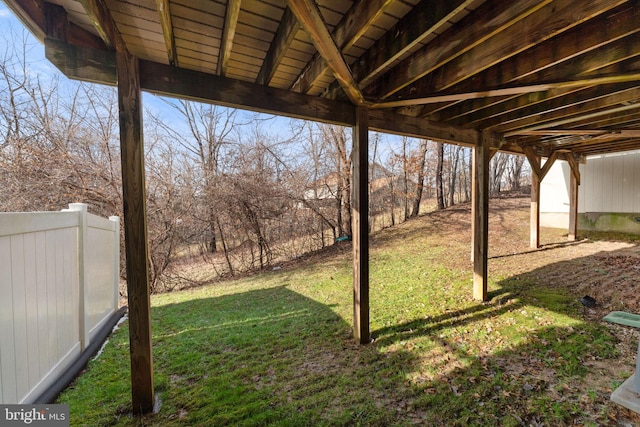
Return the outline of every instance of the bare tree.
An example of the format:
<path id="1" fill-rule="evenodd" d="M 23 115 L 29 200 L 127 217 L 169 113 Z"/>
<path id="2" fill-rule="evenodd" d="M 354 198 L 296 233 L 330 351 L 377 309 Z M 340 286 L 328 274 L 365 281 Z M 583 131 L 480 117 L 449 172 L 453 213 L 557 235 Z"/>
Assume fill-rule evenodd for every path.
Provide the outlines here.
<path id="1" fill-rule="evenodd" d="M 428 143 L 426 139 L 420 140 L 419 148 L 416 154 L 417 162 L 417 181 L 416 183 L 412 206 L 411 217 L 415 217 L 419 214 L 422 198 L 424 186 L 425 171 Z"/>
<path id="2" fill-rule="evenodd" d="M 509 157 L 509 155 L 504 153 L 497 153 L 493 158 L 490 163 L 490 194 L 494 195 L 498 195 L 502 190 L 502 186 L 505 172 L 506 171 Z"/>
<path id="3" fill-rule="evenodd" d="M 336 206 L 338 233 L 340 236 L 351 235 L 351 228 L 352 224 L 351 213 L 351 151 L 350 146 L 351 140 L 346 128 L 338 126 L 321 124 L 319 126 L 321 134 L 325 141 L 331 149 L 330 153 L 331 155 L 330 160 L 335 168 L 337 181 Z"/>
<path id="4" fill-rule="evenodd" d="M 445 209 L 444 189 L 443 184 L 444 160 L 444 143 L 440 142 L 437 142 L 437 153 L 436 182 L 436 189 L 437 205 L 438 209 Z"/>
<path id="5" fill-rule="evenodd" d="M 461 146 L 450 145 L 450 152 L 451 162 L 450 160 L 451 169 L 449 174 L 450 178 L 449 189 L 449 206 L 453 206 L 455 204 L 456 182 L 458 178 L 458 167 L 460 158 L 460 154 L 462 150 Z"/>
<path id="6" fill-rule="evenodd" d="M 522 177 L 525 158 L 524 156 L 510 155 L 508 163 L 507 168 L 509 184 L 511 190 L 516 191 L 521 191 L 521 179 Z"/>
<path id="7" fill-rule="evenodd" d="M 189 159 L 199 166 L 200 178 L 200 185 L 199 192 L 203 200 L 199 207 L 202 211 L 200 218 L 203 224 L 206 238 L 206 249 L 210 253 L 217 251 L 217 236 L 219 231 L 216 205 L 216 193 L 219 187 L 218 180 L 221 170 L 221 156 L 234 142 L 234 126 L 236 126 L 237 111 L 206 104 L 197 103 L 190 101 L 181 100 L 176 103 L 169 103 L 186 123 L 186 129 L 175 127 L 161 120 L 155 122 L 166 132 L 168 137 L 175 141 L 182 149 Z"/>

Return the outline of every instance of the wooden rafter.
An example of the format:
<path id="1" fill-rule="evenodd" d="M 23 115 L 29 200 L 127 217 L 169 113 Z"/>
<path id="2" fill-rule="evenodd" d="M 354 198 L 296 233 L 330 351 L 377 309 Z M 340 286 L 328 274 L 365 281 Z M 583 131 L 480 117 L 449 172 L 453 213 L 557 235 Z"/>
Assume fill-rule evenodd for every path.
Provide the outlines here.
<path id="1" fill-rule="evenodd" d="M 486 87 L 494 87 L 507 84 L 516 80 L 521 83 L 535 83 L 540 81 L 563 80 L 571 76 L 578 76 L 589 73 L 596 64 L 606 63 L 617 57 L 626 50 L 625 46 L 638 41 L 637 37 L 628 40 L 627 36 L 637 33 L 640 29 L 637 23 L 640 18 L 640 9 L 624 3 L 620 8 L 587 21 L 584 25 L 576 26 L 554 37 L 546 39 L 533 47 L 512 57 L 507 61 L 501 62 L 488 69 L 477 79 L 471 79 L 454 87 L 459 90 L 463 89 L 467 90 L 479 85 Z"/>
<path id="2" fill-rule="evenodd" d="M 44 2 L 39 0 L 31 1 L 9 0 L 5 0 L 4 2 L 8 7 L 30 31 L 33 34 L 41 40 L 45 38 L 43 4 Z"/>
<path id="3" fill-rule="evenodd" d="M 226 8 L 223 33 L 220 53 L 218 57 L 217 74 L 224 77 L 226 74 L 229 61 L 231 54 L 240 11 L 241 0 L 229 0 Z"/>
<path id="4" fill-rule="evenodd" d="M 345 15 L 332 32 L 332 37 L 339 49 L 342 51 L 349 49 L 368 29 L 372 23 L 382 15 L 387 7 L 392 4 L 394 0 L 372 0 L 355 2 L 353 6 Z M 315 55 L 309 63 L 304 68 L 290 89 L 305 93 L 312 87 L 316 80 L 320 77 L 327 71 L 328 67 L 321 55 Z"/>
<path id="5" fill-rule="evenodd" d="M 390 108 L 443 102 L 467 100 L 471 99 L 515 95 L 559 89 L 572 88 L 587 86 L 604 85 L 616 83 L 631 82 L 640 81 L 640 72 L 627 74 L 610 76 L 601 76 L 588 79 L 571 80 L 554 82 L 541 83 L 529 85 L 489 89 L 483 91 L 477 92 L 441 94 L 423 98 L 407 99 L 395 101 L 385 101 L 371 104 L 369 108 Z"/>
<path id="6" fill-rule="evenodd" d="M 582 88 L 556 89 L 542 94 L 537 101 L 525 96 L 515 98 L 492 107 L 488 110 L 467 116 L 468 123 L 485 128 L 499 127 L 503 131 L 512 130 L 518 127 L 523 127 L 535 121 L 540 121 L 556 119 L 560 117 L 583 113 L 587 110 L 612 102 L 616 103 L 634 99 L 633 92 L 639 83 L 632 82 L 608 85 L 599 85 Z M 593 107 L 585 107 L 585 103 L 591 101 Z M 454 120 L 451 124 L 456 124 L 464 120 Z M 598 106 L 592 103 L 599 102 Z"/>
<path id="7" fill-rule="evenodd" d="M 459 83 L 448 90 L 459 93 L 474 92 L 481 88 L 496 88 L 502 86 L 515 86 L 514 82 L 521 86 L 532 85 L 547 81 L 587 80 L 588 77 L 602 77 L 601 68 L 628 58 L 640 50 L 640 37 L 635 37 L 640 28 L 637 23 L 640 19 L 640 8 L 625 4 L 610 12 L 544 41 L 506 61 L 501 62 L 472 78 Z M 498 100 L 485 98 L 453 105 L 445 105 L 444 112 L 439 114 L 442 120 L 458 119 L 472 124 L 475 119 L 468 116 L 484 108 L 493 106 L 502 111 L 509 111 L 501 106 Z M 436 90 L 433 79 L 423 79 L 411 86 L 412 94 L 405 90 L 396 94 L 400 99 L 416 98 L 421 94 L 433 94 Z M 625 68 L 607 74 L 631 74 L 636 64 L 628 64 Z M 435 112 L 435 108 L 423 108 L 414 115 L 423 117 Z"/>
<path id="8" fill-rule="evenodd" d="M 270 83 L 287 50 L 288 49 L 300 27 L 298 20 L 288 7 L 285 10 L 274 39 L 271 44 L 265 58 L 257 77 L 256 83 L 266 85 Z"/>
<path id="9" fill-rule="evenodd" d="M 365 102 L 364 98 L 353 77 L 350 69 L 340 51 L 331 36 L 322 17 L 317 5 L 314 0 L 288 0 L 289 6 L 300 22 L 302 26 L 311 38 L 320 55 L 324 60 L 342 86 L 350 100 L 356 105 L 363 105 Z"/>
<path id="10" fill-rule="evenodd" d="M 551 3 L 551 0 L 538 1 L 534 0 L 526 0 L 515 2 L 503 2 L 496 0 L 488 0 L 472 14 L 463 19 L 457 26 L 451 28 L 400 63 L 394 68 L 393 73 L 387 73 L 387 78 L 380 79 L 367 87 L 366 92 L 379 99 L 384 99 L 428 74 L 443 65 L 484 42 L 491 37 L 503 31 L 547 4 Z"/>
<path id="11" fill-rule="evenodd" d="M 169 64 L 178 66 L 178 60 L 171 16 L 169 0 L 156 0 L 156 5 L 159 15 L 164 39 L 166 47 Z"/>
<path id="12" fill-rule="evenodd" d="M 391 64 L 409 52 L 425 39 L 438 32 L 456 15 L 473 4 L 475 0 L 464 0 L 444 1 L 422 0 L 412 11 L 401 19 L 391 28 L 363 55 L 352 65 L 353 74 L 361 88 L 365 87 L 376 78 Z M 329 97 L 335 97 L 336 88 L 334 84 L 327 92 Z"/>
<path id="13" fill-rule="evenodd" d="M 105 0 L 79 0 L 90 19 L 94 27 L 107 47 L 119 50 L 127 50 L 126 45 L 104 1 Z"/>
<path id="14" fill-rule="evenodd" d="M 524 119 L 515 121 L 505 125 L 495 127 L 496 131 L 503 133 L 508 137 L 518 135 L 518 132 L 536 130 L 561 126 L 580 121 L 593 119 L 615 113 L 619 113 L 630 110 L 638 109 L 640 106 L 636 102 L 640 96 L 640 88 L 634 88 L 629 90 L 623 91 L 599 98 L 589 103 L 587 108 L 577 103 L 566 108 L 563 108 L 542 114 L 527 116 Z"/>
<path id="15" fill-rule="evenodd" d="M 242 107 L 257 111 L 350 126 L 354 125 L 353 107 L 347 103 L 236 80 L 214 75 L 141 60 L 140 64 L 142 89 L 156 94 L 178 96 L 203 102 L 209 102 L 236 108 Z M 68 76 L 110 85 L 116 83 L 114 52 L 77 47 L 49 39 L 45 45 L 47 56 L 55 66 Z M 478 140 L 478 131 L 401 115 L 385 110 L 369 111 L 369 128 L 379 131 L 475 147 Z M 500 147 L 504 142 L 500 136 L 493 134 L 491 148 Z"/>
<path id="16" fill-rule="evenodd" d="M 598 136 L 624 138 L 640 138 L 640 130 L 632 129 L 603 130 L 571 129 L 550 129 L 548 130 L 543 129 L 539 130 L 533 130 L 520 132 L 519 135 L 579 135 Z"/>
<path id="17" fill-rule="evenodd" d="M 624 0 L 597 0 L 591 1 L 577 8 L 572 0 L 557 0 L 552 3 L 544 6 L 520 20 L 517 25 L 510 26 L 479 45 L 443 65 L 433 77 L 432 84 L 436 91 L 445 90 L 466 79 L 492 66 L 529 49 L 533 48 L 543 40 L 549 39 L 579 25 L 579 24 L 612 8 L 624 2 Z"/>

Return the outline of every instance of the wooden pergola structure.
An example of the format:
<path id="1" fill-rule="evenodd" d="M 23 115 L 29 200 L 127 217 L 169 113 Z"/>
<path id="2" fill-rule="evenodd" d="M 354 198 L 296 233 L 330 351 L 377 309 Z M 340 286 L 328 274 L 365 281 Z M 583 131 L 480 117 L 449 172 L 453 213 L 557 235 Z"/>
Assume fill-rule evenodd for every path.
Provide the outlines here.
<path id="1" fill-rule="evenodd" d="M 147 257 L 141 91 L 353 127 L 353 185 L 354 335 L 361 344 L 369 341 L 369 290 L 367 213 L 367 138 L 368 129 L 474 147 L 473 238 L 474 298 L 487 300 L 488 194 L 489 160 L 498 150 L 527 156 L 532 168 L 531 245 L 538 247 L 539 185 L 555 159 L 567 160 L 572 169 L 570 238 L 575 238 L 580 164 L 588 155 L 640 149 L 640 2 L 632 0 L 255 0 L 4 0 L 32 33 L 44 43 L 47 58 L 70 78 L 118 86 L 120 117 L 125 231 L 129 303 L 133 410 L 151 411 L 154 401 Z"/>

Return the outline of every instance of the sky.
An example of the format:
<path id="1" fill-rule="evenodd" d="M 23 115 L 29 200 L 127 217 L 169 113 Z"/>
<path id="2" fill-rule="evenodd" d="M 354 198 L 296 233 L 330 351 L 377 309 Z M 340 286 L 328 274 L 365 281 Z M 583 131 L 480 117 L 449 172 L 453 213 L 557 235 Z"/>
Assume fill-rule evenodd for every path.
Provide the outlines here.
<path id="1" fill-rule="evenodd" d="M 19 35 L 24 31 L 28 36 L 28 49 L 27 60 L 29 72 L 36 73 L 41 81 L 46 80 L 48 76 L 59 75 L 62 82 L 71 85 L 71 81 L 59 72 L 45 57 L 44 45 L 31 34 L 21 22 L 5 4 L 2 0 L 0 0 L 0 52 L 4 52 L 7 48 L 8 34 L 12 31 Z M 143 107 L 154 114 L 158 115 L 174 126 L 185 126 L 186 131 L 186 124 L 176 120 L 175 110 L 166 103 L 176 101 L 171 98 L 165 98 L 143 92 Z M 263 114 L 258 114 L 261 119 L 272 118 L 269 122 L 269 129 L 271 133 L 277 133 L 283 138 L 287 138 L 290 134 L 290 126 L 291 118 L 275 117 Z M 240 111 L 240 115 L 252 116 L 256 113 Z"/>
<path id="2" fill-rule="evenodd" d="M 58 75 L 63 85 L 66 83 L 72 86 L 73 82 L 60 73 L 45 57 L 44 47 L 22 24 L 4 3 L 0 0 L 0 52 L 4 52 L 7 47 L 8 35 L 10 31 L 20 34 L 24 31 L 28 36 L 28 42 L 29 46 L 27 60 L 30 72 L 37 73 L 41 81 L 46 80 L 49 76 Z M 155 115 L 160 117 L 175 129 L 183 128 L 186 133 L 188 131 L 186 122 L 178 117 L 174 109 L 168 105 L 167 101 L 176 103 L 175 99 L 161 97 L 143 92 L 143 107 Z M 258 118 L 265 119 L 270 118 L 267 128 L 269 136 L 276 140 L 286 140 L 292 136 L 292 119 L 283 117 L 275 117 L 270 115 L 258 114 Z M 378 152 L 379 158 L 388 154 L 392 151 L 398 151 L 400 146 L 399 141 L 400 137 L 391 135 L 381 135 Z M 240 119 L 243 115 L 252 116 L 257 113 L 240 111 Z"/>

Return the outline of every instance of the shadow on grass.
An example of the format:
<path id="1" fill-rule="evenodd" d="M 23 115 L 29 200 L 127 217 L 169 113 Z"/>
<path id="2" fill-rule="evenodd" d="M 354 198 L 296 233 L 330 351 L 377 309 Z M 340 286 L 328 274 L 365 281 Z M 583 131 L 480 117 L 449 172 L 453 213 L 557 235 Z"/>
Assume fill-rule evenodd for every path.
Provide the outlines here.
<path id="1" fill-rule="evenodd" d="M 429 315 L 409 315 L 408 320 L 373 330 L 374 344 L 357 347 L 351 336 L 351 326 L 330 307 L 285 286 L 281 286 L 195 299 L 187 293 L 166 297 L 167 303 L 152 308 L 156 392 L 164 404 L 159 412 L 139 420 L 128 415 L 129 394 L 127 330 L 119 331 L 101 358 L 91 364 L 89 371 L 61 399 L 71 405 L 72 425 L 332 425 L 527 425 L 614 424 L 626 414 L 608 401 L 611 390 L 631 372 L 617 372 L 618 378 L 608 377 L 616 359 L 614 338 L 602 323 L 585 321 L 575 292 L 558 283 L 545 285 L 536 276 L 554 270 L 571 273 L 576 278 L 591 276 L 600 261 L 620 254 L 609 252 L 567 262 L 561 262 L 506 279 L 496 284 L 490 303 L 466 305 L 447 311 L 434 299 Z M 420 289 L 397 288 L 406 294 L 404 305 L 384 308 L 388 310 L 408 310 Z M 435 284 L 422 282 L 420 286 L 429 287 Z"/>
<path id="2" fill-rule="evenodd" d="M 406 348 L 417 354 L 415 348 L 437 349 L 422 353 L 422 363 L 418 362 L 416 371 L 407 375 L 413 387 L 419 391 L 412 405 L 414 413 L 421 414 L 429 425 L 640 425 L 640 416 L 609 401 L 610 393 L 633 372 L 634 355 L 637 337 L 621 334 L 627 339 L 632 355 L 621 360 L 616 347 L 617 339 L 600 319 L 614 308 L 640 312 L 639 300 L 629 303 L 629 296 L 637 295 L 635 283 L 640 277 L 640 259 L 627 248 L 555 263 L 517 275 L 511 276 L 497 283 L 489 302 L 407 321 L 375 330 L 376 344 L 383 348 Z M 597 297 L 598 305 L 594 310 L 583 307 L 578 300 L 585 292 Z M 571 247 L 581 242 L 561 244 L 549 244 L 542 251 Z M 624 267 L 623 262 L 635 262 L 635 273 Z M 612 290 L 611 284 L 628 284 Z M 557 277 L 555 282 L 546 281 L 550 277 Z M 593 276 L 601 276 L 606 283 Z"/>

